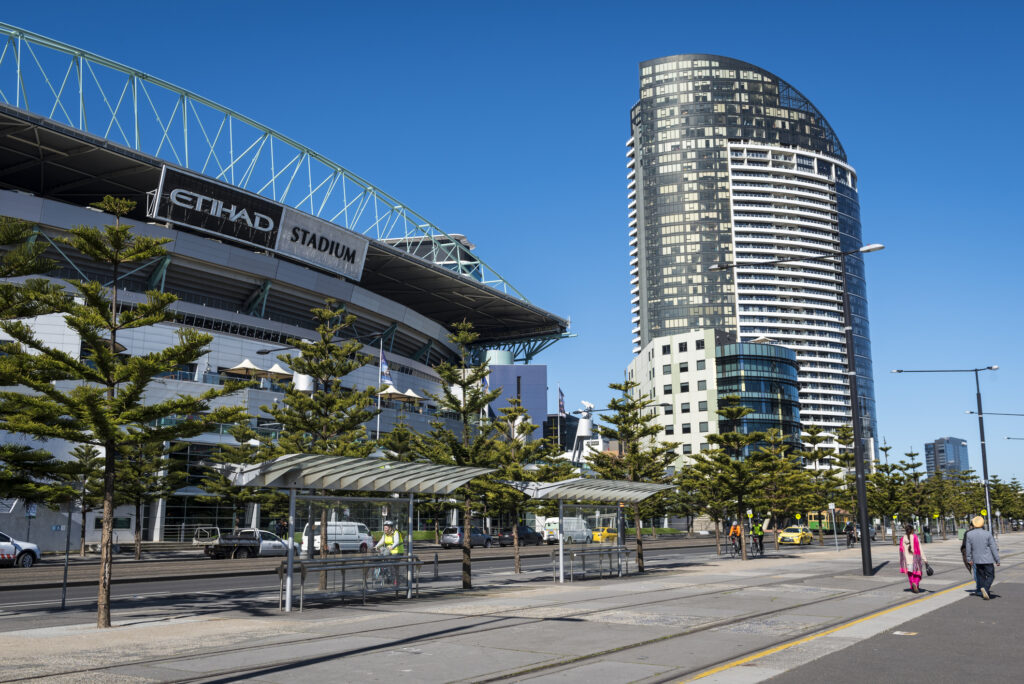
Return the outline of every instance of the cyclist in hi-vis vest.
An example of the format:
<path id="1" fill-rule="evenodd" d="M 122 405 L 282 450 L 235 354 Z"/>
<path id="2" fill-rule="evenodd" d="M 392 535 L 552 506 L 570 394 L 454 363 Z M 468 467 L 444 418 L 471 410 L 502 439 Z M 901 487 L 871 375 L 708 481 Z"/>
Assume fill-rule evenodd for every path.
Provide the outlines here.
<path id="1" fill-rule="evenodd" d="M 751 535 L 758 546 L 759 553 L 763 553 L 763 536 L 764 538 L 763 522 L 759 521 L 753 524 L 751 528 Z"/>
<path id="2" fill-rule="evenodd" d="M 377 544 L 375 546 L 376 549 L 386 548 L 391 555 L 398 555 L 402 553 L 404 549 L 402 537 L 396 529 L 393 521 L 387 520 L 384 524 L 384 532 Z"/>

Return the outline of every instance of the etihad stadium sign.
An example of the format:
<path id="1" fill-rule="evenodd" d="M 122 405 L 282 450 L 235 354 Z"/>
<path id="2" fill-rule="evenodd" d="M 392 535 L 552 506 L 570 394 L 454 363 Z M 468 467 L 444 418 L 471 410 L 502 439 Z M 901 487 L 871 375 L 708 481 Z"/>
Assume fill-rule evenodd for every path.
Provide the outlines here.
<path id="1" fill-rule="evenodd" d="M 152 195 L 146 212 L 150 217 L 272 251 L 305 263 L 323 268 L 356 281 L 360 281 L 369 242 L 365 237 L 331 223 L 232 186 L 164 165 L 159 187 Z"/>

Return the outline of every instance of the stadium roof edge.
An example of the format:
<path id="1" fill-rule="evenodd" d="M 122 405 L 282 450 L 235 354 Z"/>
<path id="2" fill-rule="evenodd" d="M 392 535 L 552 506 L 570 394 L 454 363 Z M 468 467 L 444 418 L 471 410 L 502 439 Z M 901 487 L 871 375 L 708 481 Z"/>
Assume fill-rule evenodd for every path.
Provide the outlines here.
<path id="1" fill-rule="evenodd" d="M 0 103 L 0 186 L 82 206 L 110 194 L 127 196 L 145 206 L 146 194 L 157 187 L 163 160 L 106 139 L 10 105 Z M 480 344 L 500 343 L 566 333 L 568 321 L 530 303 L 378 240 L 371 238 L 361 285 L 447 326 L 468 319 L 480 334 Z M 133 218 L 148 220 L 141 214 Z"/>

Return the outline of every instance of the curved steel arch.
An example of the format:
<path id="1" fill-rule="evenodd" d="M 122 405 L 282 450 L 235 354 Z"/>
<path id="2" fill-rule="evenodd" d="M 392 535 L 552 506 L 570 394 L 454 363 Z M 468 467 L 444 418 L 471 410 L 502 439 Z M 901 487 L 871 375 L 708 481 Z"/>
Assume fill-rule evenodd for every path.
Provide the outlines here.
<path id="1" fill-rule="evenodd" d="M 468 249 L 465 244 L 357 175 L 302 144 L 199 95 L 122 64 L 26 30 L 0 22 L 0 101 L 104 138 L 124 146 L 245 189 L 370 236 L 526 301 L 526 297 Z"/>

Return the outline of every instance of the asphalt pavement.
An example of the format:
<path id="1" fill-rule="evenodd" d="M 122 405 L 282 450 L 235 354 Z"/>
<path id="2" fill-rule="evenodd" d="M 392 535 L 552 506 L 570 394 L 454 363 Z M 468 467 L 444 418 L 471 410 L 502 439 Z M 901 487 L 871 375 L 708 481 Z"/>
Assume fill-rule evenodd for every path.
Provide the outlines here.
<path id="1" fill-rule="evenodd" d="M 472 590 L 460 590 L 457 565 L 448 565 L 437 582 L 426 582 L 420 598 L 411 601 L 378 594 L 365 605 L 330 594 L 307 594 L 304 612 L 279 613 L 277 590 L 250 593 L 242 607 L 229 592 L 213 592 L 206 599 L 175 608 L 155 600 L 122 601 L 114 612 L 115 628 L 96 630 L 93 615 L 79 611 L 77 620 L 54 622 L 49 611 L 0 608 L 0 681 L 39 676 L 45 681 L 304 682 L 592 682 L 759 682 L 778 676 L 782 682 L 871 681 L 888 676 L 908 681 L 951 682 L 952 660 L 971 670 L 960 654 L 975 648 L 978 662 L 994 663 L 984 675 L 1017 682 L 1015 661 L 998 651 L 1024 626 L 1024 615 L 1012 609 L 1021 592 L 1024 534 L 999 538 L 1004 558 L 992 602 L 965 596 L 962 585 L 969 579 L 961 564 L 956 539 L 925 547 L 937 574 L 925 581 L 926 595 L 909 594 L 891 545 L 874 546 L 875 575 L 861 576 L 859 550 L 815 547 L 768 549 L 766 557 L 745 562 L 702 551 L 651 553 L 647 574 L 559 583 L 552 581 L 550 568 L 536 558 L 517 576 L 500 560 L 480 564 Z M 921 663 L 946 658 L 947 666 L 920 670 Z"/>
<path id="2" fill-rule="evenodd" d="M 1017 638 L 1024 624 L 1021 608 L 1024 604 L 1024 568 L 1018 566 L 1006 571 L 998 568 L 991 599 L 987 601 L 973 594 L 974 585 L 956 590 L 961 600 L 906 622 L 873 637 L 794 669 L 769 681 L 778 684 L 799 684 L 827 681 L 831 684 L 856 684 L 893 678 L 894 674 L 905 681 L 933 684 L 962 684 L 966 682 L 1001 682 L 1024 681 Z"/>

